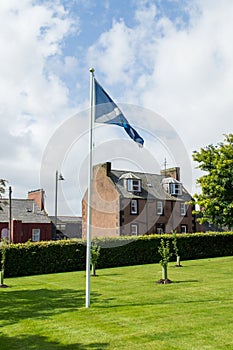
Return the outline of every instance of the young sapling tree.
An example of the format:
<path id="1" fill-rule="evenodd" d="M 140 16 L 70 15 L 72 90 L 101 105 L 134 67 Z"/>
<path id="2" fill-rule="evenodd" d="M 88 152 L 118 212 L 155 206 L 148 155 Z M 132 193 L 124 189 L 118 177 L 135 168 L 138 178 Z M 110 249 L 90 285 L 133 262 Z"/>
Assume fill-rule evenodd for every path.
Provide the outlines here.
<path id="1" fill-rule="evenodd" d="M 176 258 L 176 265 L 174 266 L 178 267 L 182 267 L 182 265 L 180 263 L 180 258 L 178 246 L 177 241 L 176 231 L 175 230 L 171 233 L 173 233 L 173 239 L 172 243 L 173 245 L 174 251 Z"/>
<path id="2" fill-rule="evenodd" d="M 168 240 L 166 241 L 163 239 L 161 239 L 160 244 L 158 248 L 158 251 L 161 257 L 160 263 L 162 267 L 162 279 L 156 282 L 162 284 L 167 284 L 172 283 L 172 281 L 168 279 L 168 264 L 170 259 L 172 255 L 172 253 L 170 253 L 169 241 Z"/>
<path id="3" fill-rule="evenodd" d="M 91 262 L 92 272 L 92 276 L 96 276 L 96 268 L 100 253 L 100 246 L 99 246 L 95 244 L 93 244 L 91 248 Z"/>
<path id="4" fill-rule="evenodd" d="M 5 269 L 6 253 L 6 242 L 2 241 L 4 242 L 1 242 L 2 247 L 1 250 L 1 263 L 0 280 L 0 288 L 6 288 L 7 286 L 8 285 L 4 284 L 4 273 Z"/>

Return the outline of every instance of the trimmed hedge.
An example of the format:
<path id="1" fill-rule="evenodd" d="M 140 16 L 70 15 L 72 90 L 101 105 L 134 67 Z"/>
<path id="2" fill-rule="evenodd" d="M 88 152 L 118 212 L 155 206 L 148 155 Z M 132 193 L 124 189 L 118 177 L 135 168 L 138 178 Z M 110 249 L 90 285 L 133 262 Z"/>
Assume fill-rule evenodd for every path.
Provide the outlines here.
<path id="1" fill-rule="evenodd" d="M 6 247 L 6 256 L 5 277 L 10 277 L 43 274 L 62 272 L 81 270 L 85 270 L 85 246 L 81 242 L 63 241 L 50 241 L 48 242 L 44 242 L 20 244 L 11 244 Z"/>
<path id="2" fill-rule="evenodd" d="M 81 270 L 85 270 L 86 260 L 86 246 L 85 241 L 79 240 L 71 241 L 68 240 L 64 241 L 55 241 L 33 243 L 29 242 L 25 244 L 11 244 L 6 246 L 6 256 L 5 277 L 10 277 L 52 273 Z M 100 255 L 98 262 L 97 268 L 103 268 L 134 265 L 156 263 L 160 262 L 160 256 L 158 252 L 158 248 L 161 238 L 169 240 L 171 251 L 173 247 L 172 243 L 173 237 L 170 233 L 165 235 L 153 235 L 134 237 L 127 237 L 96 239 L 93 241 L 101 246 Z M 185 234 L 176 234 L 179 253 L 181 260 L 197 259 L 213 257 L 228 256 L 233 255 L 233 232 L 215 233 L 209 233 Z"/>
<path id="3" fill-rule="evenodd" d="M 132 239 L 132 237 L 122 238 L 111 240 L 95 240 L 96 243 L 104 247 L 112 245 L 111 249 L 101 249 L 98 264 L 98 268 L 123 266 L 143 264 L 158 263 L 161 258 L 158 252 L 158 247 L 162 238 L 169 240 L 171 252 L 173 249 L 173 235 L 169 234 L 165 234 L 163 235 L 154 235 L 142 236 Z M 176 234 L 179 253 L 182 260 L 187 260 L 214 257 L 229 256 L 233 255 L 233 232 L 218 233 L 214 233 L 181 234 Z M 173 258 L 174 262 L 176 259 L 175 254 Z"/>

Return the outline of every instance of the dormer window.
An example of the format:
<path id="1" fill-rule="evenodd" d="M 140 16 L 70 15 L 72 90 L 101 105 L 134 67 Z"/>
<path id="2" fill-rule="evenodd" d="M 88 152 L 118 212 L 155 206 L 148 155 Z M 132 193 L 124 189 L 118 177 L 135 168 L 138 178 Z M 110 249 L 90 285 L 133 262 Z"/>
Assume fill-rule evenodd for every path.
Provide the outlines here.
<path id="1" fill-rule="evenodd" d="M 123 183 L 124 187 L 128 192 L 139 193 L 141 192 L 141 179 L 133 173 L 129 172 L 129 173 L 122 174 L 119 179 L 119 180 L 123 180 Z"/>
<path id="2" fill-rule="evenodd" d="M 170 194 L 175 196 L 178 195 L 182 195 L 182 184 L 180 183 L 169 183 L 169 190 Z"/>
<path id="3" fill-rule="evenodd" d="M 127 190 L 130 192 L 141 192 L 141 180 L 139 179 L 127 179 Z"/>
<path id="4" fill-rule="evenodd" d="M 182 183 L 173 178 L 169 177 L 171 178 L 164 178 L 162 181 L 162 186 L 165 191 L 171 195 L 174 196 L 182 195 Z"/>

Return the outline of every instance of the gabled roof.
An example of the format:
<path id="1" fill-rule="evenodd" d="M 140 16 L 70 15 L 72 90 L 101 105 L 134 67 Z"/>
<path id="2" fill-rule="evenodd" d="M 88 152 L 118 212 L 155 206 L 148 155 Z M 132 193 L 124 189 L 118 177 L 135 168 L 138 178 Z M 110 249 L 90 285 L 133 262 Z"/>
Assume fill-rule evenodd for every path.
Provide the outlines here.
<path id="1" fill-rule="evenodd" d="M 109 176 L 115 185 L 117 190 L 122 197 L 127 198 L 145 198 L 145 199 L 176 200 L 189 201 L 192 197 L 182 185 L 182 195 L 178 196 L 179 197 L 172 196 L 163 189 L 162 182 L 164 178 L 163 175 L 147 173 L 133 172 L 129 173 L 134 175 L 132 178 L 141 179 L 141 192 L 133 193 L 126 190 L 128 189 L 124 185 L 124 179 L 130 178 L 128 177 L 129 171 L 117 170 L 112 169 Z M 173 179 L 175 183 L 178 181 Z"/>
<path id="2" fill-rule="evenodd" d="M 124 179 L 122 178 L 129 179 L 139 179 L 137 180 L 141 179 L 133 173 L 131 172 L 127 172 L 129 173 L 125 173 L 121 175 L 119 179 Z"/>
<path id="3" fill-rule="evenodd" d="M 12 199 L 11 204 L 12 202 L 12 210 L 11 208 L 12 213 L 11 217 L 13 219 L 22 221 L 24 223 L 50 223 L 51 221 L 45 211 L 41 211 L 40 209 L 34 200 L 30 199 Z M 8 222 L 9 220 L 9 200 L 7 199 L 2 199 L 1 202 L 1 206 L 2 210 L 0 210 L 0 222 Z"/>

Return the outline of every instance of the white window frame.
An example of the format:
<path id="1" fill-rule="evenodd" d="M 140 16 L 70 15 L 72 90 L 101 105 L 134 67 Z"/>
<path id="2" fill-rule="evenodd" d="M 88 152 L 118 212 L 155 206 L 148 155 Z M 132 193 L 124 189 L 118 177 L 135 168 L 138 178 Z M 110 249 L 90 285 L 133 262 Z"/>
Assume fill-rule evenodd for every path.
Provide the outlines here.
<path id="1" fill-rule="evenodd" d="M 163 215 L 163 202 L 161 201 L 157 201 L 156 206 L 156 211 L 157 215 Z"/>
<path id="2" fill-rule="evenodd" d="M 187 225 L 181 224 L 181 233 L 187 233 L 188 232 L 188 228 Z"/>
<path id="3" fill-rule="evenodd" d="M 141 192 L 141 180 L 139 179 L 127 179 L 127 188 L 128 192 Z"/>
<path id="4" fill-rule="evenodd" d="M 136 235 L 137 237 L 138 233 L 138 224 L 136 223 L 134 223 L 130 225 L 130 229 L 131 235 Z"/>
<path id="5" fill-rule="evenodd" d="M 130 206 L 130 213 L 133 214 L 138 214 L 138 203 L 137 199 L 131 199 Z"/>
<path id="6" fill-rule="evenodd" d="M 182 184 L 180 183 L 176 183 L 173 182 L 169 183 L 169 193 L 172 195 L 182 195 Z"/>
<path id="7" fill-rule="evenodd" d="M 37 242 L 40 241 L 40 229 L 38 228 L 36 229 L 32 229 L 32 240 L 33 242 Z"/>
<path id="8" fill-rule="evenodd" d="M 180 215 L 182 216 L 186 216 L 187 212 L 187 207 L 186 203 L 182 202 L 181 204 L 180 202 Z"/>

